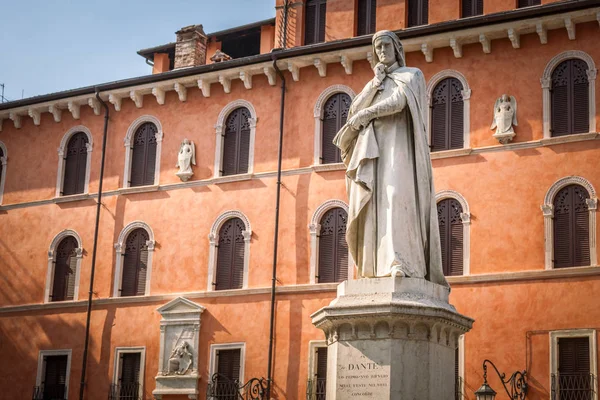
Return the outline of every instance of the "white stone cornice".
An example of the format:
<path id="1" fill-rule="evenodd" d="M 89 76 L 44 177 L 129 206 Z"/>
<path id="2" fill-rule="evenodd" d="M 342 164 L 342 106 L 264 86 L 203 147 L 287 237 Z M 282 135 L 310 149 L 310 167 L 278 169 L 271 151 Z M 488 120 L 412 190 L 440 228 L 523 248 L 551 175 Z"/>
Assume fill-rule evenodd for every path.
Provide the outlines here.
<path id="1" fill-rule="evenodd" d="M 226 75 L 219 75 L 218 80 L 219 82 L 223 87 L 224 92 L 229 94 L 231 91 L 231 80 L 230 78 L 225 76 Z"/>
<path id="2" fill-rule="evenodd" d="M 479 41 L 482 45 L 483 52 L 487 54 L 491 53 L 491 42 L 490 38 L 486 35 L 482 33 L 479 36 Z"/>
<path id="3" fill-rule="evenodd" d="M 298 81 L 299 81 L 300 76 L 299 65 L 291 61 L 288 61 L 288 70 L 291 72 L 293 80 L 297 82 Z"/>
<path id="4" fill-rule="evenodd" d="M 136 90 L 131 90 L 129 94 L 129 96 L 131 99 L 135 104 L 137 108 L 142 108 L 143 104 L 143 94 L 139 93 L 141 92 Z"/>
<path id="5" fill-rule="evenodd" d="M 159 105 L 164 105 L 165 101 L 165 90 L 159 87 L 154 87 L 152 90 L 152 95 L 154 95 Z"/>
<path id="6" fill-rule="evenodd" d="M 48 109 L 51 114 L 52 114 L 54 119 L 57 123 L 61 121 L 62 115 L 62 109 L 56 104 L 51 104 Z"/>
<path id="7" fill-rule="evenodd" d="M 326 77 L 327 73 L 327 65 L 322 59 L 318 58 L 316 58 L 315 60 L 314 58 L 313 64 L 317 69 L 320 77 Z"/>
<path id="8" fill-rule="evenodd" d="M 95 98 L 94 99 L 93 97 L 88 99 L 88 104 L 92 109 L 95 115 L 100 115 L 101 109 L 101 105 L 99 101 Z"/>
<path id="9" fill-rule="evenodd" d="M 508 34 L 509 40 L 511 41 L 512 47 L 516 49 L 520 48 L 520 36 L 519 32 L 515 29 L 513 28 L 509 28 L 507 32 Z"/>
<path id="10" fill-rule="evenodd" d="M 205 79 L 198 79 L 197 82 L 198 86 L 202 93 L 205 98 L 206 98 L 210 97 L 211 91 L 211 82 Z"/>
<path id="11" fill-rule="evenodd" d="M 73 118 L 77 120 L 78 119 L 80 118 L 80 104 L 79 104 L 74 101 L 69 101 L 68 104 L 68 109 L 71 113 Z"/>
<path id="12" fill-rule="evenodd" d="M 240 71 L 239 75 L 240 77 L 240 81 L 241 79 L 244 84 L 244 87 L 249 90 L 250 89 L 252 89 L 252 76 L 250 72 L 246 70 L 243 71 Z"/>
<path id="13" fill-rule="evenodd" d="M 178 95 L 179 99 L 181 102 L 185 102 L 187 99 L 187 90 L 186 86 L 182 83 L 178 82 L 174 84 L 174 89 Z"/>
<path id="14" fill-rule="evenodd" d="M 274 86 L 276 83 L 276 73 L 274 68 L 270 66 L 266 66 L 264 67 L 263 68 L 263 73 L 267 76 L 269 84 L 269 85 Z"/>
<path id="15" fill-rule="evenodd" d="M 543 44 L 547 44 L 547 29 L 545 25 L 541 21 L 536 23 L 536 31 L 540 39 L 540 43 Z"/>
<path id="16" fill-rule="evenodd" d="M 32 108 L 31 107 L 28 111 L 28 114 L 32 119 L 34 123 L 34 125 L 39 126 L 40 124 L 41 119 L 41 115 L 40 110 Z"/>
<path id="17" fill-rule="evenodd" d="M 353 72 L 353 59 L 348 56 L 344 55 L 342 55 L 340 61 L 347 75 L 351 75 Z"/>
<path id="18" fill-rule="evenodd" d="M 421 46 L 421 51 L 424 55 L 426 60 L 426 62 L 430 63 L 433 62 L 433 48 L 427 43 L 423 43 Z"/>
<path id="19" fill-rule="evenodd" d="M 462 58 L 462 44 L 455 38 L 451 38 L 450 41 L 450 46 L 453 50 L 453 51 L 455 58 Z"/>
<path id="20" fill-rule="evenodd" d="M 575 40 L 576 38 L 576 25 L 574 21 L 573 21 L 571 17 L 566 17 L 564 20 L 565 27 L 568 33 L 568 36 L 570 40 Z"/>
<path id="21" fill-rule="evenodd" d="M 13 121 L 15 129 L 20 129 L 22 126 L 22 122 L 20 114 L 19 116 L 16 112 L 12 112 L 9 114 L 9 118 Z"/>
<path id="22" fill-rule="evenodd" d="M 110 94 L 108 99 L 110 103 L 114 105 L 115 111 L 120 111 L 121 109 L 122 102 L 122 98 L 119 96 L 115 94 Z"/>

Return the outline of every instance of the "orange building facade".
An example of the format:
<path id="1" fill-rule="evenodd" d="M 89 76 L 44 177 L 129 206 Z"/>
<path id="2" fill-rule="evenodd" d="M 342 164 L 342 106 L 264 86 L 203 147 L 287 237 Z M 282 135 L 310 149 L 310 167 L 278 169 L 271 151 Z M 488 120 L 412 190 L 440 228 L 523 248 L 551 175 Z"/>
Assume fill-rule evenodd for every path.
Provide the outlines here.
<path id="1" fill-rule="evenodd" d="M 104 112 L 92 86 L 0 105 L 0 144 L 2 163 L 0 186 L 0 262 L 2 273 L 0 296 L 0 398 L 13 399 L 38 398 L 52 361 L 66 374 L 63 398 L 79 399 L 94 244 L 96 255 L 84 393 L 86 399 L 104 399 L 124 375 L 124 354 L 139 353 L 139 398 L 152 399 L 161 371 L 161 306 L 194 303 L 200 306 L 195 366 L 198 399 L 205 399 L 212 374 L 218 371 L 218 351 L 239 350 L 239 380 L 267 376 L 277 180 L 281 82 L 273 62 L 285 76 L 281 193 L 274 329 L 272 399 L 303 399 L 317 369 L 318 348 L 326 347 L 323 333 L 312 325 L 310 315 L 335 298 L 337 282 L 319 283 L 321 225 L 328 211 L 346 206 L 343 164 L 323 161 L 323 124 L 329 99 L 340 92 L 351 98 L 372 78 L 370 36 L 357 36 L 360 1 L 327 0 L 323 42 L 306 43 L 309 0 L 289 6 L 286 50 L 270 51 L 283 43 L 283 0 L 277 0 L 275 19 L 209 35 L 197 27 L 183 28 L 179 42 L 139 52 L 153 64 L 155 74 L 96 87 L 109 112 L 98 236 L 94 234 L 102 159 Z M 483 380 L 482 362 L 490 358 L 504 373 L 527 370 L 528 399 L 597 398 L 597 331 L 600 326 L 600 309 L 595 300 L 600 289 L 595 188 L 600 188 L 598 124 L 600 108 L 596 102 L 600 6 L 592 0 L 551 2 L 520 8 L 515 0 L 484 0 L 482 14 L 463 18 L 460 0 L 429 0 L 427 23 L 408 26 L 413 0 L 377 0 L 374 28 L 396 30 L 404 46 L 408 65 L 420 68 L 426 77 L 430 110 L 433 115 L 439 86 L 449 79 L 460 85 L 460 144 L 431 150 L 437 200 L 453 199 L 460 215 L 459 268 L 448 279 L 452 289 L 450 300 L 459 312 L 476 320 L 472 330 L 460 340 L 457 360 L 458 398 L 473 399 Z M 556 109 L 557 69 L 584 68 L 573 86 L 587 103 L 576 98 L 574 122 L 562 134 Z M 236 247 L 240 262 L 237 290 L 218 287 L 225 225 L 238 220 Z M 510 142 L 500 143 L 491 128 L 496 100 L 503 94 L 515 97 L 518 123 Z M 247 142 L 236 146 L 245 157 L 230 174 L 226 164 L 231 115 L 241 108 Z M 577 389 L 587 397 L 567 397 L 567 386 L 559 383 L 567 345 L 576 349 Z M 128 251 L 134 232 L 142 235 L 144 274 L 127 283 Z M 186 182 L 177 176 L 178 153 L 185 138 L 195 143 L 193 174 Z M 259 39 L 255 54 L 220 61 L 215 55 L 247 36 Z M 574 196 L 570 243 L 560 244 L 560 196 Z M 139 131 L 147 126 L 153 148 L 145 157 L 152 165 L 136 183 Z M 61 298 L 55 283 L 67 239 L 72 240 L 69 276 Z M 74 135 L 81 137 L 79 178 L 67 177 Z M 201 49 L 193 64 L 179 65 L 184 48 Z M 487 379 L 500 398 L 508 398 L 494 372 Z M 163 399 L 184 399 L 188 395 L 164 393 Z M 132 284 L 133 292 L 123 296 L 125 284 Z M 436 123 L 429 116 L 429 134 Z"/>

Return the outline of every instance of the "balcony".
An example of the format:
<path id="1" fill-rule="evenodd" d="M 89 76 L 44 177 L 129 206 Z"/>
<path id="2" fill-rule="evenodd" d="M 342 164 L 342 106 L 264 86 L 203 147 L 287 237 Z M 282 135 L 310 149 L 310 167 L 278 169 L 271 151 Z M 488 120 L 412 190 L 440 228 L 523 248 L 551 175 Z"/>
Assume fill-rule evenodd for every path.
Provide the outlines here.
<path id="1" fill-rule="evenodd" d="M 66 400 L 66 385 L 62 384 L 55 384 L 51 385 L 42 385 L 34 387 L 33 392 L 32 400 Z"/>
<path id="2" fill-rule="evenodd" d="M 219 374 L 214 374 L 208 385 L 206 399 L 209 400 L 265 400 L 267 385 L 266 380 L 262 378 L 252 378 L 247 383 L 242 385 L 236 380 L 231 380 L 224 376 Z"/>
<path id="3" fill-rule="evenodd" d="M 326 400 L 326 378 L 316 378 L 314 379 L 309 379 L 307 383 L 306 400 Z"/>
<path id="4" fill-rule="evenodd" d="M 143 400 L 143 392 L 140 384 L 136 382 L 131 383 L 117 384 L 111 384 L 109 391 L 108 400 Z"/>
<path id="5" fill-rule="evenodd" d="M 593 400 L 596 384 L 596 377 L 592 374 L 551 374 L 551 400 Z"/>

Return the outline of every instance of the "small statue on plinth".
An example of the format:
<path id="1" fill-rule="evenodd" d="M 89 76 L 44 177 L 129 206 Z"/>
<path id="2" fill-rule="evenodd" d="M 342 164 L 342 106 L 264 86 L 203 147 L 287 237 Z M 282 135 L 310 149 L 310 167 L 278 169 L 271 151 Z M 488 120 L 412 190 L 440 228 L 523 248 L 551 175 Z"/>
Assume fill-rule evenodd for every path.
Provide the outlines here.
<path id="1" fill-rule="evenodd" d="M 504 94 L 496 100 L 494 107 L 494 112 L 493 121 L 490 129 L 496 129 L 496 132 L 492 135 L 502 144 L 507 144 L 514 138 L 515 134 L 513 126 L 517 126 L 517 103 L 515 97 Z"/>
<path id="2" fill-rule="evenodd" d="M 184 139 L 180 146 L 180 148 L 176 165 L 180 170 L 175 174 L 185 183 L 193 174 L 191 165 L 196 165 L 195 150 L 195 144 L 187 139 Z"/>

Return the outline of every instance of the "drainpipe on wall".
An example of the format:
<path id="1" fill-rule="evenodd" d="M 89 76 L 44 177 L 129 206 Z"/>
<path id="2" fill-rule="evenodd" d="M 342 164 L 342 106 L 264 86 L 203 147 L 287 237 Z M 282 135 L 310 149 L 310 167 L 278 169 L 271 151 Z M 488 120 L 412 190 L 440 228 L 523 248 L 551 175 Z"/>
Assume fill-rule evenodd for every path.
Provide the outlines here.
<path id="1" fill-rule="evenodd" d="M 96 214 L 91 269 L 87 308 L 86 326 L 81 378 L 80 387 L 79 400 L 84 400 L 86 370 L 89 340 L 90 323 L 92 307 L 92 299 L 93 293 L 98 239 L 100 213 L 101 209 L 101 203 L 105 162 L 105 154 L 107 138 L 107 132 L 109 117 L 109 109 L 106 103 L 100 97 L 98 88 L 96 88 L 95 96 L 105 110 L 102 148 L 101 165 L 100 172 Z"/>

